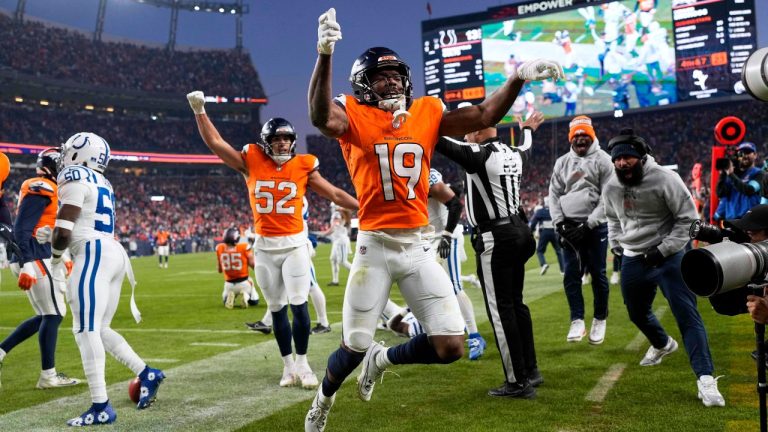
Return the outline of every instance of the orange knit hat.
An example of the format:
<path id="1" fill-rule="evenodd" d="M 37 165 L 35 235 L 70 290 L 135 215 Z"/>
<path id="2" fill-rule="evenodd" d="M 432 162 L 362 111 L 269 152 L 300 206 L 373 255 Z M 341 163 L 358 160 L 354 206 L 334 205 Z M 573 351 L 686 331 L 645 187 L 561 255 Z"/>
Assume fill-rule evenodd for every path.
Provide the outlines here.
<path id="1" fill-rule="evenodd" d="M 581 115 L 573 118 L 569 125 L 569 129 L 570 128 L 568 137 L 569 143 L 575 135 L 580 134 L 585 134 L 591 137 L 593 141 L 597 138 L 596 137 L 591 118 Z"/>

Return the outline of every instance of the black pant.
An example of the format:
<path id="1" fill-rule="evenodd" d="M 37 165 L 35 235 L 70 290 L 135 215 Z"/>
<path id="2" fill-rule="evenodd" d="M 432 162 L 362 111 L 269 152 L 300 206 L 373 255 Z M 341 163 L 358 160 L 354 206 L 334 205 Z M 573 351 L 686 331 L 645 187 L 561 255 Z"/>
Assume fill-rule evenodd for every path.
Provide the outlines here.
<path id="1" fill-rule="evenodd" d="M 526 381 L 531 371 L 537 367 L 530 310 L 523 302 L 523 292 L 525 264 L 535 251 L 535 241 L 528 226 L 518 219 L 513 217 L 513 222 L 492 228 L 488 231 L 480 233 L 474 238 L 473 245 L 476 255 L 477 269 L 483 292 L 487 312 L 501 357 L 506 381 L 510 383 Z"/>

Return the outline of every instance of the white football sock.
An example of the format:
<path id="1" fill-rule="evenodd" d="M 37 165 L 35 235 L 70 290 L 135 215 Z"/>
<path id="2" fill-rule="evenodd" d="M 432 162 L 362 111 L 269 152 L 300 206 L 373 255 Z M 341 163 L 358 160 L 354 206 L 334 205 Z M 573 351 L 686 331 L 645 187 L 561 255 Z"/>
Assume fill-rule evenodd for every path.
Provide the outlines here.
<path id="1" fill-rule="evenodd" d="M 137 354 L 121 335 L 109 327 L 102 328 L 101 334 L 104 347 L 112 356 L 131 370 L 138 376 L 144 369 L 147 365 Z"/>
<path id="2" fill-rule="evenodd" d="M 312 301 L 317 317 L 317 321 L 322 325 L 326 327 L 329 326 L 327 315 L 326 302 L 326 298 L 322 290 L 316 284 L 312 284 L 310 288 L 309 295 Z"/>
<path id="3" fill-rule="evenodd" d="M 461 311 L 463 317 L 467 328 L 469 333 L 478 333 L 478 330 L 475 317 L 473 306 L 471 300 L 463 290 L 457 293 L 456 295 Z"/>
<path id="4" fill-rule="evenodd" d="M 100 333 L 92 331 L 84 331 L 74 335 L 79 349 L 93 404 L 94 403 L 104 403 L 108 401 L 105 378 L 105 352 Z"/>

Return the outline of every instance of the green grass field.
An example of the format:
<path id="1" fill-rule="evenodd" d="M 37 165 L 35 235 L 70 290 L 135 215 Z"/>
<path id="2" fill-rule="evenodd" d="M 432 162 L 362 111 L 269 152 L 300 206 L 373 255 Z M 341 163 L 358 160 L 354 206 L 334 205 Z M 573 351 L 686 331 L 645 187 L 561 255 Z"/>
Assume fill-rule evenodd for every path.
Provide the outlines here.
<path id="1" fill-rule="evenodd" d="M 725 408 L 705 408 L 696 397 L 696 382 L 682 347 L 657 366 L 648 368 L 637 365 L 649 345 L 627 318 L 618 286 L 612 287 L 606 342 L 599 346 L 566 343 L 568 310 L 556 264 L 540 277 L 535 257 L 527 263 L 526 298 L 532 312 L 539 364 L 545 380 L 535 400 L 493 399 L 485 391 L 503 382 L 501 366 L 485 314 L 480 291 L 472 287 L 465 288 L 475 305 L 481 332 L 490 344 L 485 356 L 475 363 L 465 359 L 448 366 L 399 366 L 378 385 L 370 403 L 358 401 L 353 375 L 339 392 L 326 431 L 550 431 L 554 432 L 651 431 L 746 431 L 759 430 L 755 364 L 748 355 L 754 346 L 753 326 L 747 316 L 732 318 L 715 315 L 705 300 L 699 303 L 710 337 L 720 387 L 727 404 Z M 133 261 L 137 279 L 137 301 L 145 320 L 137 326 L 131 318 L 128 305 L 130 290 L 126 287 L 112 327 L 122 333 L 141 357 L 168 374 L 154 406 L 137 412 L 127 397 L 127 384 L 133 373 L 108 356 L 107 365 L 108 392 L 118 414 L 118 421 L 104 430 L 209 431 L 300 431 L 314 392 L 297 388 L 282 389 L 277 385 L 283 368 L 273 337 L 247 330 L 242 322 L 260 319 L 266 307 L 226 310 L 220 301 L 221 282 L 212 253 L 171 257 L 170 269 L 159 269 L 153 256 Z M 0 394 L 0 431 L 63 430 L 66 419 L 80 414 L 91 404 L 86 385 L 54 390 L 34 390 L 40 366 L 37 342 L 34 337 L 12 351 L 4 361 Z M 325 288 L 330 279 L 328 245 L 321 245 L 314 263 L 327 298 L 333 333 L 311 336 L 309 358 L 317 374 L 321 376 L 328 355 L 339 343 L 343 287 Z M 3 270 L 0 291 L 0 338 L 7 336 L 18 323 L 29 317 L 33 311 L 8 270 Z M 84 377 L 68 316 L 61 327 L 57 355 L 57 369 L 77 377 Z M 655 306 L 671 336 L 681 342 L 680 334 L 661 294 Z M 403 341 L 390 333 L 379 331 L 376 338 L 392 345 Z M 474 271 L 474 260 L 465 263 L 465 273 Z M 591 290 L 585 289 L 587 304 L 591 305 Z"/>

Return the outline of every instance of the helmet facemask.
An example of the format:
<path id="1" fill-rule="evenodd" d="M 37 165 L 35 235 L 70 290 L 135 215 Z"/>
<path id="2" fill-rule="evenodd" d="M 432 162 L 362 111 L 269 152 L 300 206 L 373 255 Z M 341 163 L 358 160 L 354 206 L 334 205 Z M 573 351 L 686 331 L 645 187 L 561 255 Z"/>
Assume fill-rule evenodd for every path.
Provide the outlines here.
<path id="1" fill-rule="evenodd" d="M 261 132 L 262 146 L 265 153 L 269 156 L 279 165 L 286 163 L 295 156 L 296 139 L 297 135 L 294 128 L 287 120 L 280 118 L 273 118 L 268 121 L 264 125 Z M 280 151 L 275 149 L 272 143 L 276 136 L 283 136 L 287 137 L 290 143 L 286 151 Z"/>

